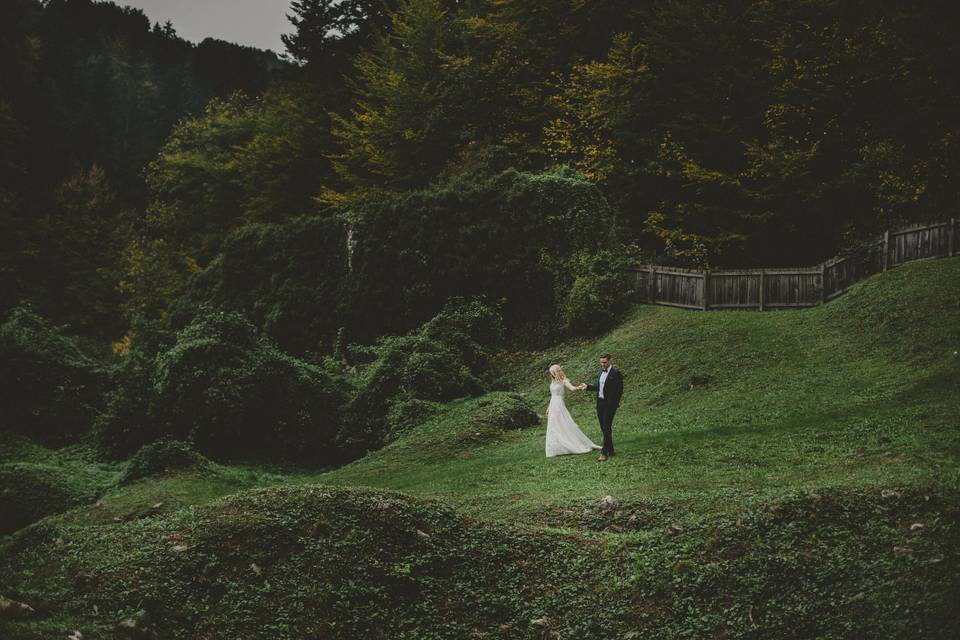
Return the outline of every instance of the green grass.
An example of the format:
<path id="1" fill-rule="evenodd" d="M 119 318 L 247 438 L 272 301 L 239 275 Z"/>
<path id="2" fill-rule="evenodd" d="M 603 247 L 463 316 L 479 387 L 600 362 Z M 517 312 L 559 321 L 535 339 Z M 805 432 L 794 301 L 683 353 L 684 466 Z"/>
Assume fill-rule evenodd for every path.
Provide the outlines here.
<path id="1" fill-rule="evenodd" d="M 798 638 L 953 638 L 960 616 L 960 355 L 960 258 L 911 263 L 858 285 L 829 305 L 802 311 L 709 313 L 636 306 L 618 328 L 596 340 L 579 340 L 545 352 L 503 354 L 503 386 L 521 392 L 541 415 L 548 400 L 547 365 L 559 361 L 576 382 L 595 375 L 597 353 L 608 349 L 625 375 L 625 398 L 614 425 L 617 456 L 601 465 L 590 455 L 544 458 L 544 424 L 517 430 L 497 428 L 489 419 L 517 403 L 500 394 L 451 402 L 439 415 L 357 462 L 327 473 L 217 465 L 120 484 L 126 465 L 97 463 L 82 446 L 51 452 L 18 438 L 0 438 L 0 463 L 47 465 L 98 501 L 67 509 L 0 540 L 1 593 L 34 605 L 36 617 L 0 628 L 0 638 L 60 638 L 70 628 L 96 638 L 122 637 L 115 623 L 142 608 L 149 613 L 148 636 L 176 638 Z M 572 413 L 591 438 L 600 439 L 590 397 L 567 396 Z M 605 508 L 596 501 L 609 494 L 616 502 Z"/>
<path id="2" fill-rule="evenodd" d="M 462 400 L 400 441 L 357 462 L 311 480 L 338 485 L 389 488 L 446 499 L 468 514 L 509 520 L 528 517 L 549 508 L 612 495 L 623 499 L 660 501 L 699 513 L 730 512 L 785 492 L 829 487 L 884 488 L 914 486 L 960 488 L 960 432 L 957 428 L 960 393 L 960 259 L 913 263 L 861 284 L 845 296 L 825 306 L 801 311 L 704 313 L 661 307 L 638 306 L 619 328 L 595 342 L 567 345 L 545 353 L 509 355 L 504 368 L 519 373 L 514 381 L 541 413 L 549 398 L 546 370 L 551 362 L 561 362 L 576 383 L 595 376 L 597 353 L 608 349 L 625 376 L 625 398 L 613 426 L 618 456 L 600 465 L 589 455 L 544 458 L 544 427 L 503 434 L 491 441 L 463 439 L 464 446 L 456 446 L 457 434 L 468 435 L 477 400 Z M 567 398 L 572 414 L 587 434 L 599 442 L 600 436 L 591 396 L 582 394 Z M 709 384 L 691 387 L 692 378 L 709 377 Z"/>

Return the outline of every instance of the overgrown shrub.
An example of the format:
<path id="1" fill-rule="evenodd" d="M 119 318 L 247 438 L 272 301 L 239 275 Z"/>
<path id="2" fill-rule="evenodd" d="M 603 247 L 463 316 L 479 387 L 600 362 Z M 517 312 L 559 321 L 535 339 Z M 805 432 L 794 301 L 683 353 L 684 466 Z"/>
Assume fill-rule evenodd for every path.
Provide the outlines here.
<path id="1" fill-rule="evenodd" d="M 255 328 L 241 314 L 208 309 L 177 334 L 177 340 L 172 348 L 158 357 L 154 383 L 163 432 L 193 442 L 200 451 L 214 455 L 274 454 L 289 458 L 326 459 L 335 457 L 339 407 L 342 401 L 340 390 L 324 369 L 281 353 L 271 342 L 259 336 Z"/>
<path id="2" fill-rule="evenodd" d="M 568 268 L 558 279 L 558 298 L 564 300 L 560 309 L 562 324 L 568 333 L 583 334 L 594 334 L 607 330 L 615 323 L 617 315 L 625 306 L 633 293 L 627 269 L 632 263 L 626 254 L 610 250 L 604 250 L 594 253 L 580 252 L 571 257 Z"/>
<path id="3" fill-rule="evenodd" d="M 89 429 L 109 379 L 107 368 L 83 351 L 65 332 L 64 327 L 56 327 L 27 307 L 18 307 L 11 312 L 6 322 L 0 325 L 0 427 L 26 433 L 46 444 L 61 444 Z"/>
<path id="4" fill-rule="evenodd" d="M 351 404 L 350 415 L 370 429 L 370 425 L 380 425 L 366 432 L 366 447 L 373 447 L 412 425 L 412 421 L 427 417 L 432 403 L 445 402 L 455 398 L 481 394 L 489 388 L 490 356 L 503 339 L 502 323 L 497 311 L 482 301 L 456 298 L 448 302 L 442 311 L 416 331 L 408 335 L 383 338 L 373 347 L 352 349 L 354 354 L 368 358 L 369 362 L 360 369 L 358 391 Z"/>
<path id="5" fill-rule="evenodd" d="M 559 331 L 553 312 L 563 300 L 555 297 L 556 266 L 578 251 L 598 251 L 617 238 L 617 214 L 595 185 L 568 169 L 559 169 L 537 175 L 510 170 L 492 175 L 474 173 L 458 176 L 425 189 L 370 200 L 348 212 L 353 240 L 351 287 L 351 341 L 371 340 L 386 333 L 400 334 L 422 324 L 439 311 L 451 296 L 482 296 L 502 302 L 500 310 L 513 340 L 549 342 Z"/>
<path id="6" fill-rule="evenodd" d="M 332 379 L 331 370 L 284 354 L 239 313 L 218 310 L 209 305 L 201 307 L 193 321 L 176 333 L 170 345 L 151 358 L 146 354 L 130 354 L 129 376 L 111 398 L 104 418 L 98 422 L 97 437 L 103 451 L 124 455 L 164 435 L 190 442 L 197 450 L 212 457 L 245 457 L 290 459 L 325 463 L 339 458 L 339 408 L 345 400 L 344 382 Z"/>
<path id="7" fill-rule="evenodd" d="M 499 392 L 490 394 L 478 402 L 478 410 L 473 419 L 471 426 L 482 427 L 490 427 L 502 430 L 513 430 L 526 428 L 539 424 L 540 418 L 526 397 L 520 393 Z"/>
<path id="8" fill-rule="evenodd" d="M 210 461 L 205 457 L 193 449 L 189 443 L 179 440 L 164 437 L 157 441 L 144 446 L 133 456 L 125 473 L 120 482 L 126 484 L 142 478 L 155 476 L 182 469 L 193 469 L 202 470 L 210 467 Z"/>

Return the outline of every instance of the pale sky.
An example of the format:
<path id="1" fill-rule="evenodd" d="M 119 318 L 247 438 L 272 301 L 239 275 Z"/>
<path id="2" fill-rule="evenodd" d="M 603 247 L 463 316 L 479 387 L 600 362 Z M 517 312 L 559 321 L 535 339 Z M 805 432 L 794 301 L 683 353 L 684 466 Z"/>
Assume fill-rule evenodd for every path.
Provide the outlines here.
<path id="1" fill-rule="evenodd" d="M 285 53 L 285 48 L 280 38 L 281 34 L 293 32 L 293 27 L 285 17 L 290 12 L 290 0 L 114 0 L 118 5 L 134 7 L 143 10 L 152 25 L 158 21 L 162 26 L 168 19 L 180 37 L 197 43 L 209 37 L 263 49 L 270 49 L 279 54 Z"/>

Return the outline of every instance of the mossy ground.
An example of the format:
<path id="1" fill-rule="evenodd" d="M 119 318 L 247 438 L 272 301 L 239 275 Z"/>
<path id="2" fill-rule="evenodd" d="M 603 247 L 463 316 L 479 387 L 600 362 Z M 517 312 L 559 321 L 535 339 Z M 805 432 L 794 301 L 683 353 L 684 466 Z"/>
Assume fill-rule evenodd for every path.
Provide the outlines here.
<path id="1" fill-rule="evenodd" d="M 544 353 L 504 355 L 504 385 L 526 394 L 539 413 L 548 400 L 546 367 L 560 361 L 576 382 L 593 375 L 598 351 L 610 350 L 625 376 L 625 402 L 614 424 L 618 456 L 600 465 L 589 455 L 545 459 L 542 427 L 497 431 L 478 418 L 490 404 L 485 398 L 458 401 L 384 449 L 333 472 L 284 471 L 222 465 L 117 486 L 124 465 L 96 467 L 100 502 L 51 516 L 0 541 L 0 574 L 5 577 L 4 594 L 36 606 L 37 618 L 8 624 L 4 638 L 48 638 L 79 628 L 87 638 L 116 637 L 115 622 L 142 608 L 149 612 L 147 628 L 158 637 L 183 638 L 953 638 L 960 615 L 960 356 L 960 258 L 910 263 L 865 282 L 829 305 L 797 312 L 696 312 L 638 306 L 618 329 L 596 341 L 573 342 Z M 3 462 L 38 462 L 73 453 L 45 452 L 20 442 L 0 444 Z M 590 398 L 577 395 L 568 401 L 573 415 L 590 436 L 599 438 Z"/>

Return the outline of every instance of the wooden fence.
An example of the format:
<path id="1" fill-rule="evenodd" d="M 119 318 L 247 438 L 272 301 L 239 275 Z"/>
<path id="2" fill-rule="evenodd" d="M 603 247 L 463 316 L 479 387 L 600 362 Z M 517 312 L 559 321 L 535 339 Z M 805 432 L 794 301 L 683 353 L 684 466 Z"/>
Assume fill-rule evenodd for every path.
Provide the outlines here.
<path id="1" fill-rule="evenodd" d="M 912 260 L 957 255 L 960 251 L 957 245 L 956 218 L 947 222 L 914 226 L 895 231 L 888 231 L 845 255 L 828 260 L 815 267 L 705 271 L 650 265 L 636 267 L 631 270 L 637 298 L 650 303 L 696 309 L 752 309 L 809 307 L 824 303 L 846 292 L 852 285 L 869 276 Z"/>

